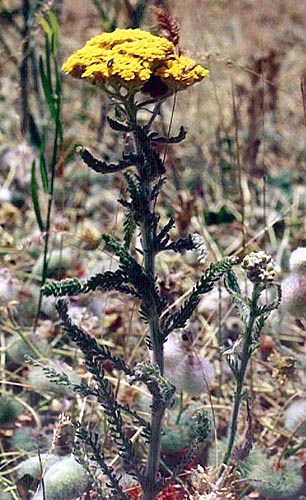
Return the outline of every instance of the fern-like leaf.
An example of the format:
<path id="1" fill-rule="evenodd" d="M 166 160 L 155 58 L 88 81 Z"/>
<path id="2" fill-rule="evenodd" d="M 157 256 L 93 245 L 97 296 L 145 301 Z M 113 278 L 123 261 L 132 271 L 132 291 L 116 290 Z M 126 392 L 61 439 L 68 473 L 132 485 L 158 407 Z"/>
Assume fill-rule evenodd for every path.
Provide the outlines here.
<path id="1" fill-rule="evenodd" d="M 170 218 L 169 220 L 157 235 L 156 235 L 153 243 L 155 252 L 158 252 L 166 249 L 168 243 L 170 238 L 169 233 L 170 231 L 173 227 L 175 222 L 173 218 Z M 155 235 L 157 231 L 155 229 Z"/>
<path id="2" fill-rule="evenodd" d="M 74 278 L 70 278 L 59 281 L 49 281 L 41 288 L 44 295 L 48 296 L 52 295 L 57 297 L 70 296 L 76 295 L 82 293 L 88 293 L 97 289 L 104 290 L 104 291 L 115 290 L 135 297 L 140 298 L 136 290 L 127 284 L 128 280 L 127 276 L 120 269 L 114 272 L 110 271 L 106 271 L 105 273 L 99 273 L 86 280 L 81 280 Z"/>
<path id="3" fill-rule="evenodd" d="M 137 179 L 131 172 L 127 171 L 124 174 L 127 184 L 129 193 L 131 198 L 130 202 L 124 200 L 120 200 L 123 205 L 130 210 L 133 215 L 134 222 L 139 225 L 144 219 L 149 210 L 147 204 L 147 200 L 143 193 L 141 183 Z"/>
<path id="4" fill-rule="evenodd" d="M 137 364 L 135 368 L 135 372 L 133 376 L 129 378 L 130 383 L 137 381 L 143 382 L 147 387 L 153 397 L 152 411 L 158 410 L 159 411 L 161 407 L 165 408 L 169 407 L 169 406 L 172 401 L 175 391 L 175 387 L 168 380 L 161 376 L 158 366 L 150 363 L 142 362 Z"/>
<path id="5" fill-rule="evenodd" d="M 133 131 L 137 139 L 142 151 L 143 156 L 143 160 L 137 164 L 140 175 L 141 180 L 152 181 L 165 173 L 165 168 L 163 163 L 160 157 L 158 152 L 153 148 L 151 138 L 147 134 L 146 128 L 135 124 Z"/>
<path id="6" fill-rule="evenodd" d="M 131 128 L 128 126 L 122 123 L 112 119 L 109 117 L 107 117 L 107 120 L 109 125 L 113 130 L 126 133 L 131 131 Z"/>
<path id="7" fill-rule="evenodd" d="M 171 250 L 177 253 L 178 253 L 182 252 L 186 250 L 190 250 L 194 249 L 194 244 L 191 236 L 186 237 L 188 238 L 180 238 L 172 242 L 165 246 L 164 250 Z"/>
<path id="8" fill-rule="evenodd" d="M 136 224 L 132 213 L 129 209 L 125 214 L 123 225 L 124 233 L 124 244 L 127 249 L 131 246 L 130 245 L 131 241 L 136 229 Z"/>
<path id="9" fill-rule="evenodd" d="M 274 310 L 278 308 L 281 302 L 282 294 L 280 285 L 276 285 L 276 287 L 277 297 L 268 304 L 266 304 L 262 306 L 258 306 L 256 312 L 259 315 L 263 315 L 267 316 Z"/>
<path id="10" fill-rule="evenodd" d="M 118 500 L 129 500 L 129 497 L 124 493 L 120 484 L 120 479 L 112 467 L 108 465 L 100 448 L 99 437 L 97 433 L 90 432 L 84 429 L 80 424 L 75 424 L 76 429 L 75 434 L 76 440 L 74 449 L 74 453 L 79 461 L 88 469 L 89 465 L 87 460 L 84 460 L 84 456 L 88 455 L 101 469 L 109 481 L 108 485 L 111 491 Z M 85 450 L 82 450 L 82 445 L 85 446 Z M 89 475 L 91 472 L 89 469 Z"/>
<path id="11" fill-rule="evenodd" d="M 140 468 L 140 460 L 135 451 L 133 443 L 126 435 L 124 431 L 123 421 L 120 407 L 116 399 L 110 382 L 105 378 L 102 363 L 107 357 L 114 363 L 115 367 L 122 370 L 131 377 L 135 376 L 135 371 L 127 366 L 123 359 L 111 355 L 109 349 L 105 346 L 99 346 L 94 338 L 76 325 L 72 323 L 68 313 L 67 302 L 60 300 L 57 305 L 57 309 L 61 320 L 62 326 L 69 336 L 78 346 L 82 351 L 88 371 L 92 374 L 96 383 L 95 392 L 99 402 L 102 406 L 108 421 L 111 434 L 123 459 L 126 471 L 143 484 L 144 478 Z"/>
<path id="12" fill-rule="evenodd" d="M 152 303 L 154 304 L 159 315 L 167 304 L 160 296 L 158 288 L 157 288 L 153 277 L 147 275 L 141 265 L 139 265 L 135 259 L 131 256 L 126 248 L 117 239 L 110 235 L 104 235 L 103 238 L 107 244 L 120 259 L 120 270 L 125 275 L 127 280 L 132 284 L 142 302 L 140 309 L 141 316 L 146 320 L 150 319 L 152 308 Z"/>
<path id="13" fill-rule="evenodd" d="M 196 429 L 188 448 L 173 471 L 169 479 L 164 482 L 165 483 L 160 482 L 160 486 L 163 488 L 167 485 L 174 481 L 190 464 L 196 455 L 198 451 L 200 446 L 206 441 L 210 433 L 211 427 L 211 422 L 209 418 L 204 414 L 199 413 L 199 414 L 195 416 L 196 424 Z"/>
<path id="14" fill-rule="evenodd" d="M 105 174 L 110 173 L 114 173 L 125 169 L 135 164 L 136 156 L 130 155 L 119 160 L 118 164 L 108 164 L 105 162 L 96 158 L 92 155 L 88 149 L 80 147 L 79 146 L 76 150 L 79 154 L 88 167 L 95 171 L 95 172 Z"/>
<path id="15" fill-rule="evenodd" d="M 158 136 L 158 134 L 154 131 L 150 132 L 149 137 L 153 143 L 157 143 L 174 144 L 178 143 L 184 140 L 185 139 L 187 134 L 183 126 L 181 126 L 179 132 L 177 136 L 165 137 Z"/>
<path id="16" fill-rule="evenodd" d="M 193 288 L 191 293 L 187 300 L 183 304 L 181 308 L 168 316 L 164 321 L 163 336 L 165 342 L 167 337 L 173 330 L 185 327 L 187 322 L 196 308 L 200 300 L 202 294 L 206 293 L 212 290 L 215 282 L 219 280 L 222 276 L 230 270 L 236 261 L 232 258 L 228 258 L 215 264 L 211 264 L 209 268 L 196 284 Z"/>

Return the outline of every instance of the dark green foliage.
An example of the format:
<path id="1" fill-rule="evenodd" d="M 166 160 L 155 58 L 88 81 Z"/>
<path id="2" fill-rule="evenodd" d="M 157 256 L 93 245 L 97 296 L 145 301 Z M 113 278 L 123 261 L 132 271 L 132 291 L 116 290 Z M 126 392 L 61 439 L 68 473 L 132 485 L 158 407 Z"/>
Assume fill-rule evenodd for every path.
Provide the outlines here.
<path id="1" fill-rule="evenodd" d="M 235 259 L 229 258 L 215 264 L 211 264 L 209 268 L 205 273 L 198 281 L 194 287 L 190 295 L 183 304 L 179 310 L 169 314 L 164 321 L 163 332 L 163 337 L 165 341 L 168 335 L 175 329 L 184 328 L 188 320 L 196 308 L 200 300 L 202 294 L 206 293 L 212 290 L 215 282 L 217 281 L 230 270 L 235 263 Z"/>
<path id="2" fill-rule="evenodd" d="M 179 132 L 177 136 L 169 137 L 164 137 L 158 136 L 158 135 L 155 131 L 150 132 L 148 136 L 153 143 L 157 143 L 172 144 L 178 143 L 184 140 L 186 136 L 186 132 L 183 126 L 181 126 Z"/>
<path id="3" fill-rule="evenodd" d="M 120 242 L 110 235 L 104 235 L 103 238 L 112 251 L 120 258 L 120 269 L 126 278 L 127 281 L 132 284 L 138 296 L 141 300 L 140 313 L 144 320 L 148 320 L 151 313 L 152 304 L 155 304 L 158 314 L 162 313 L 167 303 L 161 298 L 153 277 L 146 274 L 142 266 L 136 262 L 136 261 L 129 253 L 124 245 L 120 244 Z"/>
<path id="4" fill-rule="evenodd" d="M 22 407 L 21 405 L 13 396 L 9 395 L 4 395 L 0 397 L 0 424 L 3 425 L 12 423 L 22 411 Z"/>
<path id="5" fill-rule="evenodd" d="M 101 160 L 96 159 L 86 148 L 78 147 L 77 151 L 87 165 L 96 172 L 105 174 L 106 173 L 112 173 L 123 170 L 133 165 L 137 165 L 142 181 L 144 180 L 151 181 L 165 173 L 165 169 L 158 153 L 152 145 L 152 141 L 151 137 L 146 131 L 146 129 L 135 124 L 133 130 L 140 146 L 140 153 L 136 154 L 131 153 L 123 156 L 122 160 L 120 160 L 118 164 L 108 164 Z M 109 124 L 116 130 L 126 132 L 130 131 L 130 128 L 114 120 L 108 118 Z M 176 138 L 172 138 L 172 142 L 178 142 L 185 137 L 184 129 L 181 129 L 179 136 Z M 155 137 L 154 142 L 165 142 L 165 138 Z M 139 192 L 141 193 L 142 184 L 140 184 Z M 133 198 L 133 191 L 130 193 Z M 144 196 L 142 201 L 146 200 Z M 134 210 L 136 212 L 136 206 Z"/>
<path id="6" fill-rule="evenodd" d="M 68 315 L 68 309 L 67 302 L 63 300 L 59 300 L 56 307 L 60 318 L 62 322 L 63 329 L 67 332 L 70 338 L 75 342 L 85 355 L 85 360 L 88 365 L 89 372 L 90 370 L 93 375 L 99 364 L 103 363 L 103 361 L 110 360 L 118 370 L 123 370 L 127 375 L 132 376 L 135 374 L 134 370 L 128 367 L 122 358 L 112 355 L 108 347 L 102 344 L 98 345 L 96 340 L 83 330 L 72 323 Z"/>
<path id="7" fill-rule="evenodd" d="M 118 164 L 108 164 L 105 162 L 96 158 L 92 155 L 88 149 L 78 146 L 76 150 L 79 154 L 88 167 L 98 173 L 105 174 L 109 173 L 113 173 L 124 170 L 124 169 L 134 165 L 137 158 L 134 154 L 123 156 L 122 160 L 119 160 Z"/>
<path id="8" fill-rule="evenodd" d="M 166 245 L 163 249 L 166 250 L 171 250 L 179 253 L 187 250 L 191 250 L 194 249 L 194 244 L 192 240 L 191 236 L 190 236 L 186 238 L 180 238 Z"/>
<path id="9" fill-rule="evenodd" d="M 249 300 L 247 296 L 242 295 L 240 287 L 238 283 L 237 277 L 233 270 L 229 270 L 224 277 L 224 284 L 229 294 L 230 294 L 238 315 L 242 321 L 246 321 L 248 312 Z"/>
<path id="10" fill-rule="evenodd" d="M 257 309 L 257 315 L 262 316 L 266 319 L 272 311 L 279 307 L 279 306 L 281 302 L 282 295 L 281 286 L 277 285 L 276 287 L 277 297 L 269 303 L 262 306 L 258 306 Z"/>
<path id="11" fill-rule="evenodd" d="M 112 354 L 109 348 L 71 322 L 65 300 L 58 301 L 57 308 L 63 329 L 83 353 L 86 368 L 93 378 L 93 385 L 74 384 L 73 389 L 83 397 L 94 397 L 102 408 L 107 421 L 110 434 L 122 460 L 122 468 L 135 479 L 143 489 L 143 499 L 153 500 L 164 486 L 175 480 L 195 456 L 199 447 L 207 438 L 210 428 L 210 421 L 204 414 L 197 415 L 194 432 L 190 437 L 190 445 L 181 461 L 166 479 L 160 479 L 160 441 L 163 430 L 165 411 L 171 408 L 176 388 L 162 376 L 167 369 L 163 345 L 172 331 L 184 328 L 192 316 L 203 294 L 208 293 L 221 278 L 225 277 L 225 285 L 245 326 L 245 332 L 237 344 L 238 349 L 225 353 L 237 383 L 227 449 L 224 456 L 224 463 L 228 464 L 233 457 L 232 451 L 236 435 L 240 404 L 245 393 L 243 387 L 249 359 L 256 348 L 263 325 L 271 310 L 279 305 L 279 297 L 270 305 L 258 305 L 261 294 L 266 286 L 261 282 L 254 287 L 252 298 L 244 297 L 232 268 L 237 262 L 237 258 L 227 258 L 219 262 L 211 264 L 195 284 L 190 294 L 178 310 L 173 312 L 159 290 L 155 266 L 156 255 L 163 251 L 181 252 L 194 249 L 203 264 L 207 250 L 199 234 L 172 241 L 170 234 L 175 221 L 171 218 L 163 224 L 156 210 L 158 196 L 166 179 L 164 161 L 153 144 L 177 143 L 185 138 L 186 133 L 182 126 L 177 137 L 163 137 L 150 129 L 159 111 L 161 102 L 157 103 L 146 126 L 140 125 L 137 111 L 154 102 L 150 100 L 136 102 L 134 93 L 117 96 L 117 120 L 108 119 L 110 127 L 117 132 L 132 136 L 127 148 L 135 150 L 123 155 L 117 164 L 110 164 L 95 158 L 86 148 L 79 148 L 79 153 L 88 167 L 101 175 L 123 171 L 126 183 L 126 194 L 119 201 L 124 210 L 123 236 L 120 240 L 109 234 L 104 234 L 103 239 L 107 249 L 119 258 L 118 270 L 96 274 L 87 280 L 68 279 L 61 282 L 47 282 L 43 288 L 45 295 L 63 296 L 92 292 L 98 289 L 103 291 L 114 290 L 137 299 L 139 315 L 148 326 L 147 344 L 152 351 L 152 363 L 141 362 L 132 368 L 120 357 Z M 119 403 L 112 385 L 105 375 L 104 367 L 106 360 L 116 370 L 123 372 L 130 384 L 140 383 L 146 386 L 152 398 L 150 409 L 150 424 L 128 405 Z M 87 457 L 107 476 L 109 489 L 116 498 L 128 500 L 120 483 L 120 477 L 108 464 L 101 448 L 99 435 L 79 427 L 76 433 L 79 441 L 83 443 L 84 452 L 79 454 L 80 461 L 85 462 Z M 137 456 L 136 446 L 129 437 L 125 425 L 131 421 L 142 428 L 140 436 L 149 447 L 145 457 Z M 250 411 L 245 445 L 240 450 L 242 455 L 248 454 L 253 444 L 252 421 Z M 50 184 L 44 175 L 45 164 L 41 161 L 40 170 L 44 189 L 48 191 Z M 44 88 L 47 84 L 50 67 L 40 67 Z M 231 215 L 222 206 L 219 222 L 226 222 Z M 49 92 L 44 92 L 52 117 L 53 113 Z M 135 232 L 140 238 L 133 248 Z M 141 6 L 143 2 L 138 2 L 137 7 Z"/>
<path id="12" fill-rule="evenodd" d="M 161 376 L 160 371 L 157 365 L 152 364 L 143 362 L 138 364 L 135 368 L 134 376 L 130 380 L 132 382 L 137 381 L 141 381 L 145 384 L 152 395 L 154 403 L 152 407 L 153 412 L 162 407 L 167 408 L 171 404 L 175 391 L 175 387 L 171 383 Z"/>
<path id="13" fill-rule="evenodd" d="M 157 198 L 163 185 L 166 183 L 167 178 L 164 176 L 160 176 L 157 181 L 152 187 L 151 200 L 155 202 L 157 201 Z"/>
<path id="14" fill-rule="evenodd" d="M 106 291 L 114 290 L 140 298 L 136 290 L 124 284 L 128 279 L 124 272 L 119 269 L 119 270 L 113 272 L 108 270 L 104 273 L 99 273 L 86 280 L 80 280 L 76 278 L 70 278 L 60 281 L 48 281 L 42 288 L 44 295 L 49 296 L 51 295 L 59 297 L 76 295 L 82 293 L 88 293 L 98 289 Z"/>
<path id="15" fill-rule="evenodd" d="M 155 237 L 153 241 L 154 249 L 155 252 L 158 252 L 162 250 L 166 250 L 170 237 L 169 232 L 173 227 L 175 223 L 174 219 L 170 218 L 169 220 L 161 230 L 158 235 L 157 233 L 157 229 L 155 226 Z"/>
<path id="16" fill-rule="evenodd" d="M 159 176 L 162 176 L 165 172 L 165 168 L 163 163 L 158 153 L 152 145 L 150 137 L 149 137 L 145 127 L 142 127 L 134 123 L 133 130 L 134 134 L 137 141 L 139 145 L 140 155 L 140 160 L 137 164 L 138 170 L 139 175 L 142 181 L 147 182 L 152 181 Z"/>
<path id="17" fill-rule="evenodd" d="M 99 435 L 95 433 L 86 430 L 79 425 L 76 425 L 76 440 L 74 452 L 81 464 L 85 466 L 89 469 L 88 461 L 84 461 L 84 455 L 89 455 L 89 459 L 93 460 L 101 469 L 103 473 L 107 476 L 109 482 L 106 486 L 110 487 L 110 491 L 114 493 L 119 500 L 128 500 L 128 496 L 123 491 L 120 484 L 120 477 L 115 473 L 113 468 L 107 464 L 103 453 L 99 444 Z M 103 500 L 110 497 L 104 497 L 102 493 L 99 491 L 101 500 Z M 85 446 L 85 450 L 81 449 Z"/>
<path id="18" fill-rule="evenodd" d="M 196 455 L 198 451 L 200 446 L 206 441 L 209 436 L 211 429 L 211 422 L 209 418 L 203 413 L 199 412 L 193 419 L 195 424 L 192 432 L 192 436 L 189 441 L 188 449 L 187 449 L 179 462 L 173 471 L 169 479 L 164 482 L 164 486 L 174 481 L 190 464 Z"/>
<path id="19" fill-rule="evenodd" d="M 231 297 L 238 314 L 242 321 L 247 321 L 252 303 L 251 299 L 243 295 L 239 286 L 235 273 L 231 270 L 225 275 L 224 282 L 225 286 Z M 258 339 L 259 335 L 264 324 L 270 313 L 279 306 L 281 299 L 281 286 L 276 286 L 277 297 L 269 303 L 264 305 L 258 305 L 256 304 L 252 314 L 257 317 L 256 322 L 256 327 L 253 333 L 254 339 Z M 267 287 L 264 283 L 257 286 L 258 298 L 262 292 Z"/>
<path id="20" fill-rule="evenodd" d="M 104 235 L 103 238 L 112 251 L 120 258 L 120 269 L 114 272 L 108 271 L 102 274 L 98 274 L 86 281 L 74 279 L 69 279 L 58 282 L 47 282 L 43 288 L 43 294 L 48 295 L 62 296 L 69 295 L 75 295 L 81 293 L 86 293 L 97 289 L 108 290 L 115 290 L 135 297 L 141 299 L 140 313 L 145 320 L 149 319 L 152 303 L 155 304 L 159 314 L 162 312 L 167 303 L 162 299 L 156 286 L 154 280 L 151 276 L 147 276 L 142 267 L 129 253 L 124 245 L 110 235 Z"/>
<path id="21" fill-rule="evenodd" d="M 123 460 L 126 472 L 134 476 L 141 484 L 143 479 L 140 469 L 140 461 L 136 454 L 133 444 L 125 434 L 121 409 L 116 400 L 111 384 L 104 376 L 104 372 L 102 364 L 104 360 L 109 360 L 113 363 L 115 368 L 122 370 L 128 375 L 135 376 L 135 371 L 128 367 L 122 359 L 116 356 L 112 356 L 106 346 L 98 345 L 95 339 L 91 337 L 85 332 L 72 323 L 68 315 L 67 308 L 67 304 L 63 301 L 58 301 L 57 308 L 64 329 L 72 340 L 76 343 L 83 353 L 85 361 L 88 371 L 92 374 L 97 385 L 94 389 L 89 389 L 90 393 L 96 396 L 103 409 L 108 421 L 111 434 Z M 89 393 L 84 386 L 84 395 Z"/>
<path id="22" fill-rule="evenodd" d="M 129 212 L 133 215 L 133 219 L 138 226 L 140 226 L 148 215 L 149 210 L 147 197 L 146 197 L 141 184 L 135 176 L 130 172 L 128 171 L 124 173 L 128 188 L 129 194 L 131 198 L 131 201 L 123 200 L 119 200 L 122 205 L 129 210 Z"/>
<path id="23" fill-rule="evenodd" d="M 41 232 L 44 232 L 44 221 L 43 223 L 40 207 L 38 191 L 38 185 L 36 177 L 36 165 L 34 160 L 32 164 L 31 177 L 31 194 L 33 205 L 34 211 L 36 218 L 37 223 Z"/>
<path id="24" fill-rule="evenodd" d="M 112 119 L 109 117 L 107 117 L 107 119 L 108 123 L 113 130 L 126 133 L 129 132 L 131 132 L 131 128 L 128 126 L 124 124 Z"/>
<path id="25" fill-rule="evenodd" d="M 131 383 L 139 378 L 138 371 L 129 367 L 121 357 L 113 355 L 110 351 L 108 347 L 102 344 L 98 345 L 95 339 L 90 336 L 83 330 L 72 323 L 68 315 L 67 303 L 63 301 L 59 301 L 57 307 L 62 323 L 63 328 L 68 334 L 71 339 L 79 346 L 91 368 L 87 367 L 93 374 L 96 372 L 97 366 L 101 367 L 104 361 L 110 361 L 115 369 L 122 371 L 129 377 Z M 140 425 L 144 427 L 144 435 L 147 439 L 150 431 L 149 424 L 127 405 L 117 403 L 118 409 L 128 414 Z M 83 385 L 81 386 L 74 386 L 74 390 L 84 396 L 90 395 L 95 396 L 99 399 L 101 396 L 99 389 Z M 144 375 L 142 379 L 148 386 L 149 382 Z M 60 373 L 60 380 L 63 378 Z"/>
<path id="26" fill-rule="evenodd" d="M 233 272 L 229 270 L 225 277 L 225 285 L 232 298 L 238 314 L 244 325 L 244 330 L 240 337 L 235 343 L 233 348 L 228 349 L 223 352 L 236 381 L 236 388 L 233 406 L 227 449 L 224 455 L 223 461 L 226 465 L 233 455 L 233 448 L 237 431 L 237 420 L 241 403 L 245 395 L 243 386 L 249 362 L 253 354 L 258 347 L 259 339 L 263 327 L 271 311 L 279 306 L 281 297 L 281 293 L 279 285 L 275 286 L 277 293 L 277 298 L 264 305 L 258 305 L 262 294 L 271 283 L 262 279 L 256 281 L 252 281 L 253 285 L 252 293 L 250 298 L 242 295 L 237 279 Z M 246 446 L 252 446 L 252 429 L 248 429 L 249 437 L 246 439 L 250 442 Z M 248 408 L 249 419 L 252 417 Z M 264 255 L 265 260 L 270 256 Z"/>
<path id="27" fill-rule="evenodd" d="M 208 210 L 204 212 L 204 218 L 207 225 L 215 225 L 228 224 L 232 222 L 236 219 L 235 215 L 230 212 L 227 208 L 226 206 L 222 205 L 220 209 L 218 211 L 214 211 Z"/>
<path id="28" fill-rule="evenodd" d="M 58 36 L 59 32 L 57 20 L 53 12 L 48 11 L 45 18 L 40 19 L 45 35 L 45 47 L 44 54 L 39 57 L 39 72 L 40 82 L 43 88 L 44 104 L 47 109 L 50 121 L 48 127 L 38 126 L 33 114 L 30 113 L 31 118 L 28 120 L 31 126 L 32 134 L 36 145 L 39 149 L 39 170 L 43 193 L 40 193 L 36 177 L 37 173 L 37 168 L 35 160 L 32 165 L 31 186 L 31 193 L 35 216 L 40 230 L 45 235 L 44 240 L 43 262 L 41 276 L 41 284 L 44 285 L 48 272 L 48 262 L 49 242 L 51 219 L 51 214 L 54 198 L 54 189 L 58 158 L 58 152 L 63 140 L 63 130 L 61 118 L 61 97 L 62 91 L 58 63 Z M 42 291 L 39 298 L 35 323 L 37 323 L 42 301 Z M 47 206 L 47 212 L 44 221 L 40 208 L 43 203 Z M 51 141 L 51 154 L 47 151 L 46 144 Z M 28 106 L 26 96 L 24 96 L 24 106 Z M 27 12 L 27 22 L 30 23 L 29 16 L 29 12 Z M 28 112 L 25 107 L 24 111 L 28 116 Z M 22 127 L 26 130 L 26 122 Z M 37 4 L 38 12 L 41 6 Z"/>
<path id="29" fill-rule="evenodd" d="M 127 249 L 129 249 L 133 235 L 134 235 L 136 228 L 136 224 L 133 215 L 131 211 L 128 211 L 125 213 L 123 225 L 124 235 L 124 244 Z"/>
<path id="30" fill-rule="evenodd" d="M 35 147 L 39 149 L 40 149 L 41 145 L 41 138 L 38 126 L 37 125 L 34 117 L 32 113 L 29 113 L 29 129 L 30 143 Z"/>

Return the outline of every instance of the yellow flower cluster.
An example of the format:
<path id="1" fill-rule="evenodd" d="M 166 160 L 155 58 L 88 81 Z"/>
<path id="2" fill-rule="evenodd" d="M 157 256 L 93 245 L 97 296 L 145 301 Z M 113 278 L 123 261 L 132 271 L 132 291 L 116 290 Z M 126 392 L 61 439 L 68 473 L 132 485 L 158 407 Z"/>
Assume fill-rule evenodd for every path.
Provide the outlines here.
<path id="1" fill-rule="evenodd" d="M 204 78 L 208 75 L 208 70 L 197 64 L 193 60 L 186 57 L 177 55 L 173 43 L 165 38 L 153 35 L 139 29 L 117 29 L 111 33 L 103 33 L 88 41 L 85 46 L 71 55 L 64 64 L 62 68 L 64 72 L 78 78 L 83 78 L 110 91 L 117 93 L 123 87 L 130 95 L 142 90 L 154 97 L 163 97 L 179 90 L 183 90 Z"/>

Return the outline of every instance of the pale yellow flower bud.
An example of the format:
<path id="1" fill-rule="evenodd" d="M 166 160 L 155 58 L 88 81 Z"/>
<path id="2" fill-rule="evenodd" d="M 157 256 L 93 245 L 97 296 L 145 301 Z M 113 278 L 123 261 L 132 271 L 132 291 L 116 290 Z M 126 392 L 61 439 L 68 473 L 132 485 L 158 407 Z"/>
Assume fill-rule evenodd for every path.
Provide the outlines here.
<path id="1" fill-rule="evenodd" d="M 246 256 L 243 260 L 241 266 L 246 272 L 247 276 L 253 283 L 268 282 L 272 282 L 275 278 L 276 273 L 274 266 L 274 262 L 271 256 L 266 254 L 263 250 L 258 252 L 253 252 Z"/>

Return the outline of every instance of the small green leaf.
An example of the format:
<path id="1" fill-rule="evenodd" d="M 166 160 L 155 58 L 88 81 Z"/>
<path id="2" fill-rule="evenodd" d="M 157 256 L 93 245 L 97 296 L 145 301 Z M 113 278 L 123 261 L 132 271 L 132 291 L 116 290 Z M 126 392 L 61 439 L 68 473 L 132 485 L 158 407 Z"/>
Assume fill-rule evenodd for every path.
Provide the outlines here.
<path id="1" fill-rule="evenodd" d="M 236 218 L 234 214 L 229 211 L 225 205 L 222 205 L 220 209 L 217 211 L 204 210 L 204 218 L 207 225 L 214 225 L 227 224 L 232 222 L 237 219 Z"/>
<path id="2" fill-rule="evenodd" d="M 267 178 L 267 184 L 270 186 L 278 188 L 290 195 L 292 192 L 293 184 L 292 179 L 292 175 L 289 171 L 284 171 L 284 172 L 276 176 L 272 176 L 268 175 Z"/>
<path id="3" fill-rule="evenodd" d="M 59 74 L 57 65 L 55 65 L 55 93 L 57 97 L 57 99 L 59 99 L 61 95 L 61 78 Z"/>
<path id="4" fill-rule="evenodd" d="M 41 149 L 42 142 L 42 138 L 40 135 L 40 133 L 35 120 L 32 114 L 30 112 L 29 114 L 29 131 L 31 144 L 40 149 Z"/>
<path id="5" fill-rule="evenodd" d="M 53 120 L 55 121 L 56 119 L 56 110 L 54 104 L 53 92 L 52 88 L 52 84 L 50 80 L 45 71 L 44 61 L 43 61 L 42 57 L 40 57 L 39 62 L 39 68 L 41 80 L 43 87 L 44 93 L 46 100 L 48 106 Z"/>
<path id="6" fill-rule="evenodd" d="M 47 78 L 49 83 L 50 89 L 52 95 L 52 79 L 51 60 L 51 52 L 50 41 L 48 37 L 46 35 L 45 40 L 45 61 Z"/>
<path id="7" fill-rule="evenodd" d="M 111 128 L 116 131 L 125 132 L 129 132 L 131 131 L 130 127 L 127 126 L 119 122 L 108 117 L 107 118 L 108 122 Z"/>
<path id="8" fill-rule="evenodd" d="M 42 18 L 40 21 L 40 23 L 46 35 L 50 38 L 52 34 L 52 30 L 50 25 L 46 19 L 47 18 Z"/>
<path id="9" fill-rule="evenodd" d="M 51 37 L 51 51 L 54 57 L 57 55 L 58 45 L 58 40 L 59 28 L 57 20 L 55 14 L 51 11 L 50 10 L 47 14 L 49 23 L 50 24 L 52 36 Z"/>
<path id="10" fill-rule="evenodd" d="M 40 171 L 41 178 L 44 191 L 47 194 L 49 194 L 49 187 L 48 176 L 45 158 L 43 152 L 41 151 L 39 163 Z"/>
<path id="11" fill-rule="evenodd" d="M 179 132 L 177 136 L 166 137 L 158 136 L 158 134 L 154 131 L 149 134 L 149 136 L 152 142 L 157 143 L 162 143 L 173 144 L 178 143 L 184 140 L 187 134 L 183 126 L 181 126 Z"/>
<path id="12" fill-rule="evenodd" d="M 125 215 L 123 226 L 124 226 L 124 244 L 127 249 L 129 248 L 133 235 L 136 229 L 136 224 L 134 220 L 133 215 L 131 211 L 127 211 Z"/>
<path id="13" fill-rule="evenodd" d="M 38 185 L 36 179 L 36 166 L 35 161 L 32 162 L 31 179 L 31 193 L 34 210 L 34 211 L 39 228 L 41 232 L 45 232 L 44 224 L 42 220 L 39 203 L 38 189 Z"/>

